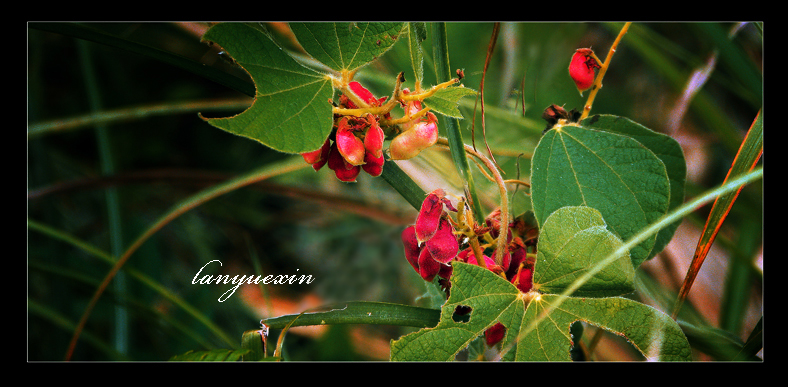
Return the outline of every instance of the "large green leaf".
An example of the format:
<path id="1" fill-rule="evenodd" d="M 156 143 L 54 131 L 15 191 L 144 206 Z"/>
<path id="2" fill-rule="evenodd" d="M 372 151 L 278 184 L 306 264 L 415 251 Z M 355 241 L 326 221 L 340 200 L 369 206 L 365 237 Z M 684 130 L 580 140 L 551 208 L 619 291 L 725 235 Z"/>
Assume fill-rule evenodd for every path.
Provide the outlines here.
<path id="1" fill-rule="evenodd" d="M 223 23 L 214 26 L 204 34 L 203 39 L 218 43 L 243 68 L 250 74 L 256 86 L 256 93 L 253 105 L 245 111 L 233 117 L 206 119 L 211 125 L 235 134 L 256 140 L 273 149 L 287 153 L 301 153 L 318 149 L 328 136 L 332 128 L 332 107 L 329 101 L 333 94 L 332 82 L 329 77 L 301 65 L 286 53 L 264 33 L 253 26 L 239 23 Z"/>
<path id="2" fill-rule="evenodd" d="M 604 259 L 611 252 L 619 248 L 624 243 L 608 230 L 600 212 L 590 207 L 563 207 L 552 213 L 545 222 L 539 237 L 539 246 L 533 280 L 534 286 L 544 293 L 559 294 L 595 265 Z M 573 294 L 577 296 L 598 297 L 622 295 L 634 291 L 634 269 L 626 252 L 613 262 L 597 273 Z"/>
<path id="3" fill-rule="evenodd" d="M 669 210 L 675 209 L 684 202 L 686 175 L 686 161 L 680 144 L 670 136 L 656 132 L 627 118 L 610 115 L 594 115 L 582 121 L 581 126 L 629 136 L 642 144 L 656 155 L 665 165 L 670 185 L 670 195 Z M 664 228 L 658 233 L 656 241 L 649 258 L 662 251 L 672 238 L 681 221 L 678 221 Z"/>
<path id="4" fill-rule="evenodd" d="M 425 328 L 392 342 L 391 349 L 391 361 L 450 361 L 475 338 L 483 334 L 486 329 L 500 321 L 508 329 L 501 344 L 503 348 L 514 347 L 503 358 L 521 361 L 570 361 L 571 336 L 570 327 L 574 321 L 585 321 L 624 336 L 649 360 L 670 361 L 691 361 L 689 344 L 678 325 L 667 315 L 649 306 L 625 298 L 565 298 L 555 295 L 542 295 L 525 304 L 525 297 L 512 284 L 488 270 L 475 265 L 455 263 L 452 278 L 451 296 L 441 310 L 441 321 L 433 328 Z M 452 318 L 458 305 L 471 307 L 470 318 L 467 322 L 456 321 Z M 549 315 L 542 314 L 549 309 Z"/>
<path id="5" fill-rule="evenodd" d="M 516 361 L 570 361 L 569 349 L 572 345 L 570 333 L 570 325 L 576 321 L 584 321 L 625 337 L 647 360 L 664 361 L 691 361 L 691 350 L 688 342 L 680 328 L 668 315 L 656 309 L 629 299 L 617 297 L 607 298 L 570 298 L 565 299 L 558 307 L 551 310 L 548 318 L 544 318 L 516 345 Z M 524 324 L 536 320 L 541 313 L 559 300 L 558 296 L 546 295 L 530 304 L 523 319 Z"/>
<path id="6" fill-rule="evenodd" d="M 608 262 L 608 256 L 620 249 L 624 243 L 606 229 L 604 220 L 599 212 L 589 207 L 564 207 L 551 214 L 540 233 L 539 250 L 534 269 L 534 290 L 523 294 L 511 283 L 487 269 L 454 261 L 449 300 L 442 306 L 440 321 L 434 328 L 425 328 L 391 343 L 391 360 L 449 361 L 493 325 L 500 323 L 507 327 L 501 345 L 506 352 L 503 359 L 523 361 L 570 361 L 570 326 L 576 321 L 584 321 L 624 336 L 649 359 L 669 361 L 690 359 L 689 345 L 680 328 L 668 315 L 646 305 L 616 296 L 633 291 L 634 271 L 626 253 Z M 470 318 L 465 320 L 455 319 L 455 311 L 461 306 L 470 308 Z"/>
<path id="7" fill-rule="evenodd" d="M 382 23 L 378 22 L 366 23 L 349 23 L 290 23 L 290 28 L 305 51 L 318 61 L 338 72 L 345 70 L 354 70 L 370 62 L 390 49 L 397 40 L 402 29 L 403 23 Z"/>
<path id="8" fill-rule="evenodd" d="M 605 131 L 577 126 L 566 125 L 553 128 L 544 135 L 535 149 L 531 165 L 531 187 L 533 210 L 541 228 L 551 212 L 565 206 L 588 206 L 599 210 L 611 231 L 623 240 L 628 240 L 639 231 L 666 214 L 669 207 L 670 193 L 670 184 L 664 163 L 650 150 L 632 137 Z M 656 234 L 636 246 L 630 251 L 632 264 L 636 268 L 650 256 L 656 240 Z"/>

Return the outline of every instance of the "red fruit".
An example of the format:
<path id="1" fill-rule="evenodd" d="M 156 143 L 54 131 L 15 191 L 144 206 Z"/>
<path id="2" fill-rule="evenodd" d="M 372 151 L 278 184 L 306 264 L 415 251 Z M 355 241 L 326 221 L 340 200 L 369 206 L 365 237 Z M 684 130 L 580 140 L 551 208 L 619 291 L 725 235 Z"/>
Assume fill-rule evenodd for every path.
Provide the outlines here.
<path id="1" fill-rule="evenodd" d="M 409 226 L 402 231 L 401 236 L 407 260 L 418 274 L 426 281 L 432 281 L 437 274 L 443 278 L 449 278 L 452 271 L 451 265 L 445 264 L 440 262 L 435 259 L 428 248 L 422 245 L 420 247 L 415 235 L 414 226 Z"/>
<path id="2" fill-rule="evenodd" d="M 363 100 L 369 104 L 376 106 L 378 105 L 378 101 L 370 91 L 365 88 L 358 82 L 353 81 L 348 84 L 350 90 Z"/>
<path id="3" fill-rule="evenodd" d="M 581 48 L 576 51 L 572 57 L 569 68 L 569 73 L 581 95 L 583 91 L 588 90 L 593 84 L 596 74 L 594 70 L 601 67 L 594 54 L 590 48 Z"/>

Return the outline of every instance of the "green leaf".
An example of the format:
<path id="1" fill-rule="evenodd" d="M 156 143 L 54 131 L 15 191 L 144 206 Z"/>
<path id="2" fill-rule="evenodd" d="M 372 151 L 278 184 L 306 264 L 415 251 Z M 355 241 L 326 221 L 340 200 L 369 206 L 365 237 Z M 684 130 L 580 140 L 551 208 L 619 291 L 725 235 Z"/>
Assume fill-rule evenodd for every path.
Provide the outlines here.
<path id="1" fill-rule="evenodd" d="M 370 62 L 390 49 L 397 40 L 402 29 L 403 23 L 377 23 L 290 23 L 290 28 L 305 51 L 318 61 L 338 72 L 354 70 Z"/>
<path id="2" fill-rule="evenodd" d="M 523 318 L 524 304 L 519 300 L 520 292 L 511 283 L 483 268 L 458 262 L 453 262 L 452 286 L 449 298 L 441 309 L 440 323 L 433 328 L 426 328 L 402 337 L 391 344 L 391 361 L 450 361 L 465 347 L 499 319 L 506 325 Z M 453 320 L 455 309 L 460 306 L 471 307 L 470 318 L 466 323 Z M 511 334 L 507 330 L 507 337 Z"/>
<path id="3" fill-rule="evenodd" d="M 670 185 L 670 194 L 669 211 L 674 209 L 684 203 L 686 175 L 686 161 L 681 147 L 677 141 L 669 136 L 649 129 L 627 118 L 609 115 L 594 115 L 582 121 L 580 126 L 596 129 L 628 136 L 638 141 L 655 154 L 665 165 Z M 649 257 L 650 258 L 662 251 L 672 238 L 681 221 L 677 221 L 659 232 L 654 246 Z"/>
<path id="4" fill-rule="evenodd" d="M 623 240 L 628 240 L 639 231 L 667 213 L 670 197 L 670 184 L 664 163 L 649 149 L 631 137 L 594 129 L 568 125 L 555 127 L 544 135 L 535 149 L 531 165 L 531 187 L 533 210 L 541 229 L 549 214 L 563 206 L 586 206 L 595 208 L 601 213 L 609 229 Z M 650 256 L 656 241 L 656 233 L 630 250 L 631 263 L 636 268 Z"/>
<path id="5" fill-rule="evenodd" d="M 255 330 L 249 330 L 244 332 L 242 336 L 242 348 L 248 352 L 244 354 L 242 360 L 247 361 L 257 361 L 264 360 L 267 356 L 267 339 L 268 329 L 259 329 Z"/>
<path id="6" fill-rule="evenodd" d="M 202 37 L 219 45 L 232 56 L 236 63 L 247 71 L 256 85 L 255 101 L 249 109 L 233 117 L 204 119 L 212 125 L 228 132 L 258 141 L 271 148 L 286 153 L 302 153 L 318 149 L 331 132 L 333 122 L 332 107 L 329 101 L 334 93 L 330 77 L 301 65 L 286 53 L 264 33 L 253 26 L 239 23 L 223 23 L 214 26 Z"/>
<path id="7" fill-rule="evenodd" d="M 431 309 L 397 304 L 378 302 L 347 302 L 323 308 L 328 310 L 281 316 L 260 321 L 270 328 L 279 329 L 286 327 L 294 319 L 292 326 L 326 325 L 343 324 L 375 324 L 420 327 L 434 326 L 438 321 L 436 309 Z"/>
<path id="8" fill-rule="evenodd" d="M 555 295 L 521 294 L 514 285 L 487 269 L 474 265 L 455 262 L 451 279 L 451 295 L 442 308 L 440 322 L 433 328 L 425 328 L 402 337 L 391 344 L 391 361 L 451 361 L 458 353 L 490 327 L 500 321 L 506 328 L 505 337 L 501 343 L 502 347 L 516 349 L 504 355 L 504 359 L 514 359 L 520 361 L 569 361 L 571 344 L 570 327 L 574 321 L 585 321 L 624 336 L 649 360 L 673 361 L 690 360 L 690 347 L 680 328 L 668 315 L 648 306 L 625 298 L 565 298 Z M 453 320 L 454 312 L 458 306 L 471 307 L 470 318 L 467 322 Z"/>
<path id="9" fill-rule="evenodd" d="M 600 212 L 590 207 L 563 207 L 552 213 L 545 222 L 540 234 L 537 258 L 533 279 L 535 287 L 546 293 L 558 294 L 569 286 L 578 278 L 621 246 L 623 242 L 606 228 L 606 224 Z M 591 278 L 575 291 L 575 296 L 598 297 L 622 295 L 634 291 L 634 279 L 635 271 L 626 252 Z"/>
<path id="10" fill-rule="evenodd" d="M 569 350 L 572 345 L 569 326 L 576 321 L 583 321 L 625 337 L 631 344 L 649 360 L 662 361 L 691 361 L 691 350 L 688 342 L 680 328 L 668 315 L 656 309 L 629 299 L 617 297 L 605 298 L 565 298 L 558 308 L 552 309 L 548 318 L 542 318 L 532 331 L 524 330 L 525 334 L 522 340 L 518 343 L 515 357 L 517 361 L 571 361 Z M 537 321 L 540 314 L 558 300 L 560 296 L 546 295 L 530 303 L 522 322 Z"/>
<path id="11" fill-rule="evenodd" d="M 463 116 L 458 107 L 460 99 L 466 96 L 475 95 L 478 91 L 459 85 L 461 86 L 450 87 L 436 91 L 433 95 L 426 99 L 424 101 L 425 106 L 429 107 L 434 111 L 449 117 L 463 119 Z"/>
<path id="12" fill-rule="evenodd" d="M 423 79 L 423 57 L 422 42 L 427 38 L 426 24 L 422 22 L 409 22 L 406 26 L 408 46 L 410 57 L 412 67 L 416 81 L 420 83 Z"/>
<path id="13" fill-rule="evenodd" d="M 204 351 L 189 351 L 183 354 L 174 356 L 168 360 L 173 361 L 214 361 L 221 362 L 240 361 L 243 355 L 250 351 L 246 349 L 239 350 L 219 349 Z"/>

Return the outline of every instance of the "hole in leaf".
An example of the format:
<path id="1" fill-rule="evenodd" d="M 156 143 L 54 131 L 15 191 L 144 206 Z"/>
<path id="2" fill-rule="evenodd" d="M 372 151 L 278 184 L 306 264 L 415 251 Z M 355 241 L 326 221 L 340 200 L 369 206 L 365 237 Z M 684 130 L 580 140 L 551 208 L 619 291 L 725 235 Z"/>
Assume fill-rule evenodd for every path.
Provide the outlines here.
<path id="1" fill-rule="evenodd" d="M 454 314 L 452 316 L 452 321 L 457 322 L 467 323 L 470 319 L 470 314 L 472 311 L 472 307 L 465 305 L 460 305 L 455 308 Z"/>

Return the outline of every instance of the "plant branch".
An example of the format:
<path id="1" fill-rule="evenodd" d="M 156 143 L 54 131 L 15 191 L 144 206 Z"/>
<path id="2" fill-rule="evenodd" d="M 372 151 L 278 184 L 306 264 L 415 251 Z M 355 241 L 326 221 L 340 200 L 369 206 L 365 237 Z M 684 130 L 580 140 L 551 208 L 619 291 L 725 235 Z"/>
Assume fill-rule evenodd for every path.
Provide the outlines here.
<path id="1" fill-rule="evenodd" d="M 616 50 L 619 43 L 628 30 L 628 29 L 632 22 L 626 22 L 610 49 L 604 63 L 602 64 L 598 74 L 592 87 L 580 118 L 578 122 L 588 117 L 597 93 L 602 86 L 602 80 L 609 66 L 611 60 Z"/>
<path id="2" fill-rule="evenodd" d="M 496 263 L 502 266 L 502 262 L 506 247 L 506 240 L 508 233 L 509 216 L 508 199 L 508 192 L 504 181 L 495 164 L 490 160 L 467 144 L 463 144 L 465 152 L 473 156 L 482 161 L 493 176 L 494 180 L 498 186 L 500 195 L 500 224 L 498 240 L 496 247 Z M 449 140 L 440 136 L 435 144 L 449 146 Z"/>

